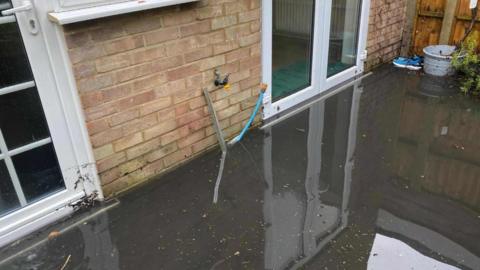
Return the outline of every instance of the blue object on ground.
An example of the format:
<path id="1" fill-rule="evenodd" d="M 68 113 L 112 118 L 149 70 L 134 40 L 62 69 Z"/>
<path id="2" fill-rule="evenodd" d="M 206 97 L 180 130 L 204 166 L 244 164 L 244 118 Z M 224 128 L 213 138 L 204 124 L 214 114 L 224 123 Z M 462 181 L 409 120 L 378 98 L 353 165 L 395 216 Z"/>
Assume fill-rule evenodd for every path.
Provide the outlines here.
<path id="1" fill-rule="evenodd" d="M 393 60 L 393 64 L 397 67 L 402 68 L 406 68 L 412 70 L 419 70 L 422 68 L 423 58 L 418 56 L 415 56 L 411 58 L 401 57 L 397 57 L 397 58 Z"/>

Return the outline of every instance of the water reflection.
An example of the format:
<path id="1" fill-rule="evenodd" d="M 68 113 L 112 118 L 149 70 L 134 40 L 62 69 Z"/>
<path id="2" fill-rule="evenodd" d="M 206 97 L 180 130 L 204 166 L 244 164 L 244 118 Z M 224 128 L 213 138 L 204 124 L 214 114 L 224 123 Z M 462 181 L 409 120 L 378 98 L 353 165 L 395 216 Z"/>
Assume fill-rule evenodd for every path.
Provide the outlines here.
<path id="1" fill-rule="evenodd" d="M 417 269 L 480 269 L 480 247 L 479 243 L 480 231 L 479 207 L 480 203 L 480 158 L 477 139 L 480 134 L 480 116 L 474 111 L 478 109 L 478 104 L 469 99 L 454 95 L 456 90 L 451 80 L 397 73 L 384 73 L 384 80 L 367 83 L 365 87 L 370 90 L 365 100 L 373 101 L 369 98 L 383 92 L 384 96 L 376 97 L 368 109 L 363 105 L 361 121 L 359 127 L 365 137 L 359 145 L 356 159 L 360 168 L 356 175 L 358 180 L 367 185 L 375 184 L 375 188 L 365 188 L 357 187 L 360 201 L 372 201 L 368 207 L 375 206 L 375 212 L 371 213 L 374 219 L 375 235 L 370 253 L 368 267 L 374 269 L 383 269 L 381 261 L 396 265 L 392 269 L 405 269 L 405 267 Z M 376 163 L 375 173 L 369 172 L 366 168 L 372 163 Z"/>
<path id="2" fill-rule="evenodd" d="M 382 234 L 377 234 L 373 246 L 369 263 L 375 269 L 383 269 L 393 262 L 416 269 L 461 269 L 447 263 L 463 265 L 462 269 L 477 269 L 480 264 L 480 259 L 474 254 L 459 243 L 456 242 L 430 228 L 414 223 L 416 222 L 400 218 L 380 208 L 376 224 L 378 228 L 385 232 Z M 405 262 L 405 258 L 414 259 L 409 262 Z M 397 268 L 402 269 L 402 267 L 397 266 Z M 390 235 L 390 238 L 384 235 Z M 394 247 L 396 245 L 401 247 Z"/>
<path id="3" fill-rule="evenodd" d="M 389 74 L 384 80 L 359 84 L 351 89 L 319 102 L 288 120 L 266 130 L 263 145 L 264 176 L 267 186 L 265 193 L 264 216 L 267 227 L 265 231 L 265 269 L 328 269 L 340 266 L 350 269 L 479 269 L 480 203 L 480 149 L 474 138 L 480 137 L 480 116 L 471 110 L 479 106 L 458 97 L 451 97 L 453 84 L 450 80 L 401 74 Z M 362 97 L 363 87 L 367 88 L 367 95 Z"/>
<path id="4" fill-rule="evenodd" d="M 443 97 L 455 95 L 458 89 L 455 83 L 455 79 L 452 77 L 439 77 L 426 74 L 421 74 L 418 79 L 419 89 L 419 93 L 425 96 L 430 97 Z"/>
<path id="5" fill-rule="evenodd" d="M 303 265 L 315 255 L 348 226 L 348 209 L 353 162 L 353 157 L 356 141 L 356 132 L 359 104 L 362 88 L 357 85 L 352 89 L 345 91 L 332 98 L 318 102 L 288 121 L 291 124 L 281 123 L 266 130 L 263 148 L 264 175 L 267 186 L 265 191 L 264 218 L 267 225 L 265 236 L 265 269 L 295 269 Z M 300 142 L 297 147 L 281 147 L 292 142 Z"/>
<path id="6" fill-rule="evenodd" d="M 464 269 L 480 269 L 479 246 L 480 227 L 478 211 L 480 207 L 480 156 L 478 151 L 480 147 L 476 139 L 480 137 L 480 116 L 472 111 L 479 106 L 467 98 L 447 97 L 452 94 L 452 82 L 445 79 L 423 77 L 417 80 L 412 80 L 411 84 L 420 86 L 400 90 L 403 96 L 400 102 L 395 103 L 397 123 L 395 128 L 381 131 L 389 137 L 389 155 L 386 159 L 395 181 L 401 188 L 387 191 L 391 201 L 384 204 L 379 211 L 377 222 L 378 227 L 431 257 Z M 459 269 L 452 266 L 447 269 Z"/>
<path id="7" fill-rule="evenodd" d="M 218 167 L 219 152 L 211 152 L 151 182 L 120 197 L 121 205 L 74 226 L 58 238 L 43 243 L 0 265 L 0 269 L 59 269 L 68 255 L 72 254 L 71 269 L 323 269 L 371 269 L 375 270 L 434 269 L 480 269 L 480 143 L 480 105 L 468 99 L 438 95 L 425 95 L 425 87 L 429 85 L 428 78 L 388 69 L 380 69 L 374 75 L 353 87 L 327 98 L 322 98 L 302 112 L 263 131 L 252 131 L 242 143 L 231 149 L 226 163 L 219 204 L 212 205 L 211 198 Z M 0 250 L 0 263 L 9 251 Z"/>
<path id="8" fill-rule="evenodd" d="M 473 112 L 470 101 L 461 102 L 457 99 L 439 99 L 432 97 L 424 97 L 408 90 L 400 104 L 401 110 L 396 134 L 392 134 L 392 139 L 396 142 L 392 146 L 393 171 L 397 177 L 417 190 L 422 189 L 436 194 L 440 194 L 459 201 L 472 208 L 480 209 L 480 157 L 479 153 L 480 145 L 477 141 L 480 136 L 480 116 Z"/>
<path id="9" fill-rule="evenodd" d="M 459 270 L 461 269 L 445 263 L 443 263 L 430 257 L 426 256 L 403 242 L 395 238 L 385 236 L 381 234 L 376 234 L 374 242 L 368 263 L 368 269 L 424 269 L 447 270 Z"/>
<path id="10" fill-rule="evenodd" d="M 14 253 L 7 257 L 3 257 L 0 261 L 0 269 L 9 269 L 13 270 L 18 269 L 40 270 L 47 269 L 61 269 L 65 265 L 64 269 L 95 269 L 116 270 L 120 269 L 119 264 L 119 254 L 118 250 L 113 243 L 109 228 L 109 218 L 107 213 L 103 213 L 84 221 L 80 221 L 76 224 L 65 227 L 57 238 L 51 239 L 42 239 L 31 246 L 26 246 L 17 253 Z M 15 249 L 14 245 L 10 248 Z"/>

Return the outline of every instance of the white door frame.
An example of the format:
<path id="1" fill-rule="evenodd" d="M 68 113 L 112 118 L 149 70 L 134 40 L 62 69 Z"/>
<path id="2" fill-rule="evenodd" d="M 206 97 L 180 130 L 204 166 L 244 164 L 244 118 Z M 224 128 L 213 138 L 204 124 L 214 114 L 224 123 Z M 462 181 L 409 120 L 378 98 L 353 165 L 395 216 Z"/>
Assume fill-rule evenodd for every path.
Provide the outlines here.
<path id="1" fill-rule="evenodd" d="M 295 104 L 297 104 L 304 100 L 308 99 L 319 93 L 319 89 L 321 89 L 321 83 L 319 74 L 323 73 L 322 72 L 320 63 L 324 62 L 323 55 L 314 53 L 316 51 L 322 48 L 321 38 L 324 34 L 324 27 L 322 27 L 321 16 L 315 16 L 317 14 L 324 12 L 325 6 L 325 1 L 321 0 L 315 0 L 315 9 L 313 30 L 311 78 L 310 86 L 277 101 L 273 102 L 272 97 L 272 51 L 273 7 L 273 0 L 262 0 L 262 70 L 263 82 L 268 84 L 269 86 L 264 97 L 263 104 L 264 105 L 263 118 L 266 119 L 289 108 Z"/>
<path id="2" fill-rule="evenodd" d="M 366 48 L 368 32 L 368 25 L 370 5 L 370 0 L 362 0 L 358 38 L 357 54 L 356 65 L 331 77 L 327 78 L 329 43 L 332 0 L 315 0 L 314 29 L 314 33 L 312 51 L 312 58 L 311 85 L 304 89 L 290 95 L 277 101 L 273 102 L 272 97 L 272 54 L 273 0 L 262 0 L 262 80 L 270 86 L 267 90 L 263 102 L 263 119 L 268 119 L 291 108 L 296 105 L 321 93 L 339 85 L 344 82 L 351 79 L 364 72 L 364 64 L 367 55 Z"/>
<path id="3" fill-rule="evenodd" d="M 370 0 L 361 0 L 362 4 L 360 10 L 361 11 L 360 15 L 357 45 L 357 52 L 356 65 L 350 68 L 332 76 L 327 78 L 327 75 L 326 73 L 321 76 L 326 79 L 325 84 L 323 91 L 330 89 L 364 72 L 364 65 L 367 55 L 366 49 L 368 37 L 368 26 L 370 6 Z M 330 29 L 331 23 L 331 12 L 326 12 L 325 16 L 326 16 L 327 23 L 325 23 L 325 27 L 328 27 L 327 36 L 324 36 L 325 40 L 329 40 Z M 328 0 L 330 1 L 326 1 L 326 10 L 329 11 L 332 9 L 332 0 Z M 329 42 L 326 42 L 325 50 L 322 54 L 328 55 L 329 51 Z M 327 65 L 326 61 L 323 65 Z"/>
<path id="4" fill-rule="evenodd" d="M 35 7 L 30 11 L 16 14 L 17 22 L 19 26 L 33 73 L 39 96 L 42 103 L 45 115 L 65 183 L 66 189 L 53 195 L 18 210 L 0 218 L 0 246 L 4 245 L 74 211 L 70 204 L 88 195 L 96 193 L 99 199 L 104 199 L 96 169 L 95 162 L 78 95 L 72 73 L 62 30 L 47 19 L 47 12 L 52 1 L 36 0 L 31 2 Z M 38 20 L 40 32 L 33 34 L 29 31 L 27 17 L 35 15 Z M 22 6 L 22 0 L 12 0 L 13 7 Z"/>

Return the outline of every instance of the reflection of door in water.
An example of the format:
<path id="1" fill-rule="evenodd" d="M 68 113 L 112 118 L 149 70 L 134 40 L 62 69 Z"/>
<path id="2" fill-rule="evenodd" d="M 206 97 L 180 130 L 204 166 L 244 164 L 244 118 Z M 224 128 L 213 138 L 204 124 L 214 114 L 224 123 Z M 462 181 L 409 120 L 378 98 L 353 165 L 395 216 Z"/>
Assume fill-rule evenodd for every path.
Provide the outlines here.
<path id="1" fill-rule="evenodd" d="M 15 16 L 0 16 L 0 217 L 12 211 L 30 204 L 60 190 L 66 189 L 63 179 L 42 107 L 23 42 Z M 9 1 L 0 0 L 0 10 L 10 9 L 11 5 Z"/>
<path id="2" fill-rule="evenodd" d="M 0 261 L 0 269 L 18 270 L 31 269 L 52 269 L 52 266 L 57 265 L 61 267 L 70 255 L 66 269 L 87 269 L 116 270 L 120 269 L 119 252 L 112 239 L 109 226 L 109 217 L 107 212 L 92 212 L 91 218 L 79 220 L 80 222 L 60 230 L 61 236 L 57 237 L 54 241 L 41 241 L 29 248 L 23 249 L 21 255 L 13 256 L 6 260 Z M 76 243 L 74 246 L 69 243 Z"/>
<path id="3" fill-rule="evenodd" d="M 267 227 L 265 240 L 265 269 L 295 269 L 314 256 L 326 244 L 346 227 L 348 216 L 348 206 L 351 180 L 352 160 L 356 139 L 356 115 L 358 111 L 360 88 L 356 87 L 354 91 L 346 90 L 327 100 L 321 100 L 288 120 L 290 124 L 285 126 L 282 122 L 268 129 L 264 145 L 264 168 L 267 187 L 265 193 L 264 217 Z M 295 148 L 281 147 L 295 140 Z"/>

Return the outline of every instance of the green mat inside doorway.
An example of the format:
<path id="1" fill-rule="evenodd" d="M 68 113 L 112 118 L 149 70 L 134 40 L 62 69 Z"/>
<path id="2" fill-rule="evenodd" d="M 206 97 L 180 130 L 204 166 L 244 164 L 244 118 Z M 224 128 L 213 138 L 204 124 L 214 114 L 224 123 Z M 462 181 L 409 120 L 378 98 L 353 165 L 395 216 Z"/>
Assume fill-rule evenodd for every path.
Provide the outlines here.
<path id="1" fill-rule="evenodd" d="M 274 101 L 294 93 L 304 88 L 310 84 L 310 63 L 305 60 L 303 61 L 299 61 L 295 63 L 275 70 L 272 75 L 272 97 Z M 329 77 L 342 71 L 350 67 L 350 66 L 340 62 L 329 65 L 327 73 Z"/>

